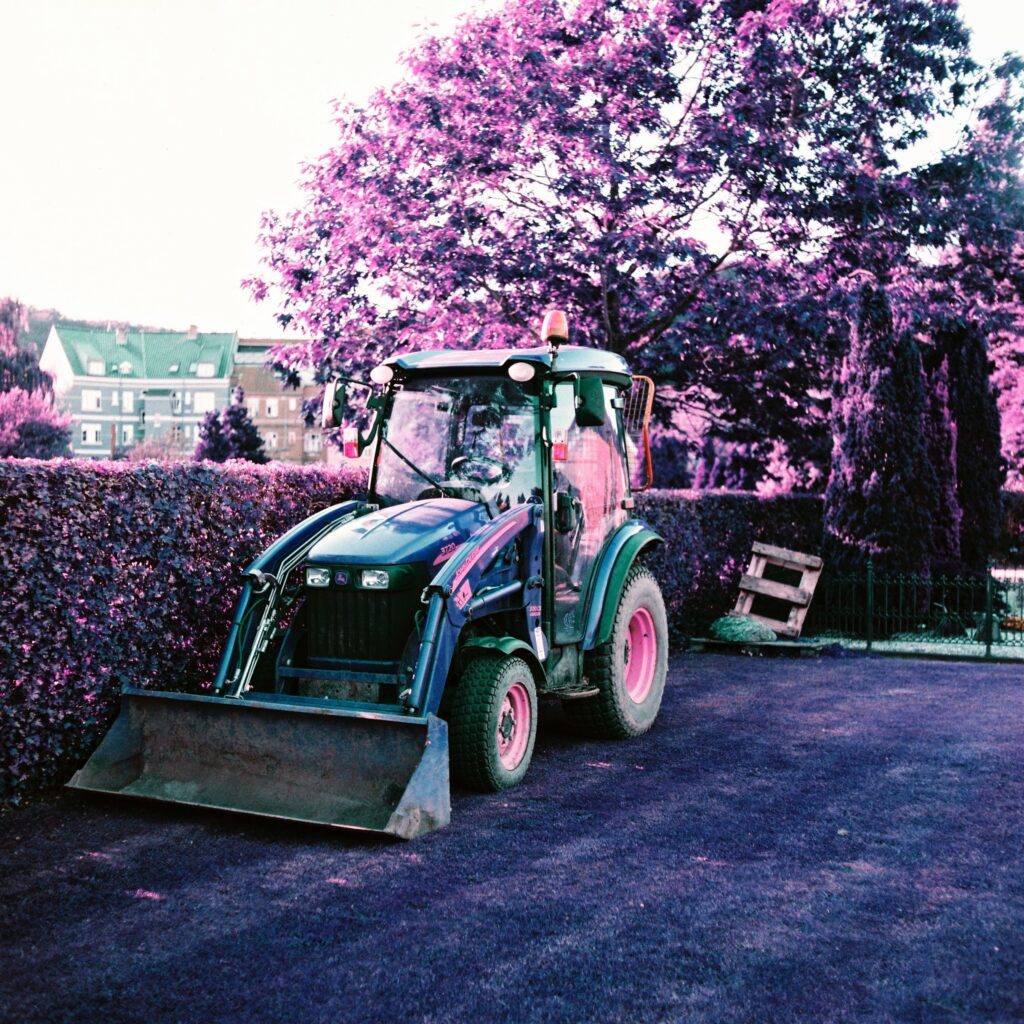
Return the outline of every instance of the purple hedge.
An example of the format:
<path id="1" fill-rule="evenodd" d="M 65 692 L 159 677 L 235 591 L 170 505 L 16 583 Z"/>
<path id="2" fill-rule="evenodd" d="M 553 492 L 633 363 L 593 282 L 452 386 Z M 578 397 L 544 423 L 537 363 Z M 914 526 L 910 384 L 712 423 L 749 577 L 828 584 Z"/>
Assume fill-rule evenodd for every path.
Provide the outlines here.
<path id="1" fill-rule="evenodd" d="M 320 467 L 291 468 L 244 465 L 0 461 L 0 803 L 16 802 L 22 794 L 65 781 L 97 743 L 115 714 L 122 684 L 198 690 L 213 677 L 239 587 L 240 569 L 275 537 L 310 513 L 358 493 L 362 478 Z M 667 541 L 651 559 L 664 590 L 674 637 L 702 633 L 713 619 L 731 607 L 754 540 L 760 539 L 811 552 L 819 550 L 822 526 L 821 498 L 797 495 L 762 498 L 746 493 L 655 491 L 639 497 L 639 511 Z M 1005 503 L 1007 537 L 1021 544 L 1024 496 L 1014 496 Z"/>
<path id="2" fill-rule="evenodd" d="M 248 465 L 87 463 L 4 460 L 0 462 L 0 641 L 0 803 L 14 801 L 23 792 L 64 781 L 99 740 L 114 715 L 123 683 L 172 689 L 198 688 L 213 677 L 239 588 L 241 568 L 272 539 L 305 516 L 358 492 L 361 479 L 324 468 L 257 467 Z"/>
<path id="3" fill-rule="evenodd" d="M 822 534 L 822 503 L 820 497 L 808 495 L 781 495 L 768 498 L 745 492 L 699 491 L 652 491 L 638 497 L 638 512 L 666 541 L 649 560 L 664 592 L 671 634 L 676 637 L 704 635 L 711 622 L 731 608 L 735 602 L 739 578 L 748 565 L 752 544 L 758 540 L 812 553 L 819 553 Z"/>

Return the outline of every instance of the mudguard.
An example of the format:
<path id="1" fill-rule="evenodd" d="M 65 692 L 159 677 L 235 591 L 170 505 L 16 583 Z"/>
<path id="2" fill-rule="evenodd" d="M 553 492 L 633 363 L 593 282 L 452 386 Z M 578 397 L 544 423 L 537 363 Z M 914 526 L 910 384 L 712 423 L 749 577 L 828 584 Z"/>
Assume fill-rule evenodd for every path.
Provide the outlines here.
<path id="1" fill-rule="evenodd" d="M 594 576 L 582 646 L 583 651 L 590 650 L 610 639 L 620 595 L 628 573 L 640 554 L 662 543 L 663 539 L 641 520 L 630 520 L 614 535 L 603 553 Z"/>
<path id="2" fill-rule="evenodd" d="M 488 651 L 493 651 L 506 655 L 514 655 L 520 657 L 530 665 L 539 689 L 543 687 L 546 677 L 546 672 L 533 647 L 524 641 L 514 637 L 504 636 L 481 636 L 471 638 L 462 644 L 462 650 L 467 651 L 481 650 Z"/>

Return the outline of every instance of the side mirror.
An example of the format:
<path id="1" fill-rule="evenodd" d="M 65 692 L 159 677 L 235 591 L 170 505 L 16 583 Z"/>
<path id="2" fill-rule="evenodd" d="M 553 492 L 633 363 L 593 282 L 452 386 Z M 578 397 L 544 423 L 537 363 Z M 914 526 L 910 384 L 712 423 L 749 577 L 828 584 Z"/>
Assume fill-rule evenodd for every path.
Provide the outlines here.
<path id="1" fill-rule="evenodd" d="M 323 397 L 321 419 L 321 429 L 331 429 L 341 426 L 344 403 L 344 382 L 336 380 L 331 380 L 326 383 Z"/>
<path id="2" fill-rule="evenodd" d="M 582 427 L 591 426 L 602 426 L 606 421 L 605 395 L 603 381 L 597 376 L 580 376 L 574 380 L 575 407 L 575 420 L 577 425 Z"/>
<path id="3" fill-rule="evenodd" d="M 578 519 L 576 503 L 571 494 L 561 490 L 555 494 L 555 516 L 554 525 L 557 532 L 564 534 L 571 533 L 576 527 Z"/>

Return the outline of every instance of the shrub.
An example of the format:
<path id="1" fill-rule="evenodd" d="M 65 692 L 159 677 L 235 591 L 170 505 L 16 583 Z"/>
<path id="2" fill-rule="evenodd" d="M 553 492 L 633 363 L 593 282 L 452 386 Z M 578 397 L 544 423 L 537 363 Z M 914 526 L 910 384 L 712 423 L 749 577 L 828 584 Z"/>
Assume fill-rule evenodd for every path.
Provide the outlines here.
<path id="1" fill-rule="evenodd" d="M 114 717 L 123 684 L 173 690 L 200 690 L 212 681 L 240 586 L 240 571 L 270 541 L 310 513 L 359 493 L 363 479 L 348 471 L 248 464 L 0 461 L 0 756 L 0 802 L 15 802 L 25 793 L 65 781 L 96 745 Z M 664 590 L 673 637 L 705 634 L 712 621 L 731 608 L 755 539 L 817 553 L 822 535 L 822 500 L 817 496 L 695 491 L 652 491 L 638 497 L 638 510 L 667 541 L 650 559 Z M 1007 544 L 1024 545 L 1024 494 L 1008 500 Z"/>
<path id="2" fill-rule="evenodd" d="M 0 460 L 0 736 L 4 736 L 0 774 L 0 801 L 14 801 L 24 791 L 65 780 L 96 744 L 112 720 L 123 683 L 167 689 L 199 688 L 212 679 L 240 586 L 240 571 L 268 542 L 306 515 L 359 492 L 361 479 L 323 467 L 257 467 L 249 465 L 85 463 L 68 460 L 52 462 Z"/>

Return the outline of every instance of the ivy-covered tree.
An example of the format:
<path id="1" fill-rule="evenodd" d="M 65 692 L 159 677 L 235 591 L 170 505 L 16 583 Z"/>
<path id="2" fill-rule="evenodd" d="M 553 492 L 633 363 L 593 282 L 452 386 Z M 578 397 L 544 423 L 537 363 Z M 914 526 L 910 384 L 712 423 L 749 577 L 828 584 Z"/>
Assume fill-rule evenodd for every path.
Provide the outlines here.
<path id="1" fill-rule="evenodd" d="M 199 435 L 193 459 L 223 462 L 232 459 L 238 459 L 260 464 L 270 461 L 264 449 L 264 442 L 247 409 L 243 390 L 239 387 L 233 391 L 231 404 L 221 412 L 214 411 L 206 414 L 198 430 Z"/>
<path id="2" fill-rule="evenodd" d="M 859 566 L 871 557 L 880 568 L 926 571 L 930 565 L 930 512 L 935 506 L 934 479 L 929 469 L 922 428 L 924 405 L 921 356 L 915 337 L 909 332 L 895 333 L 887 293 L 874 282 L 862 285 L 854 313 L 849 351 L 840 367 L 833 400 L 833 425 L 835 444 L 825 500 L 826 551 L 833 566 Z"/>
<path id="3" fill-rule="evenodd" d="M 0 300 L 0 457 L 33 458 L 47 459 L 70 455 L 70 417 L 61 414 L 55 409 L 52 378 L 39 368 L 37 355 L 19 346 L 19 334 L 25 323 L 25 311 L 21 304 L 11 299 Z"/>

